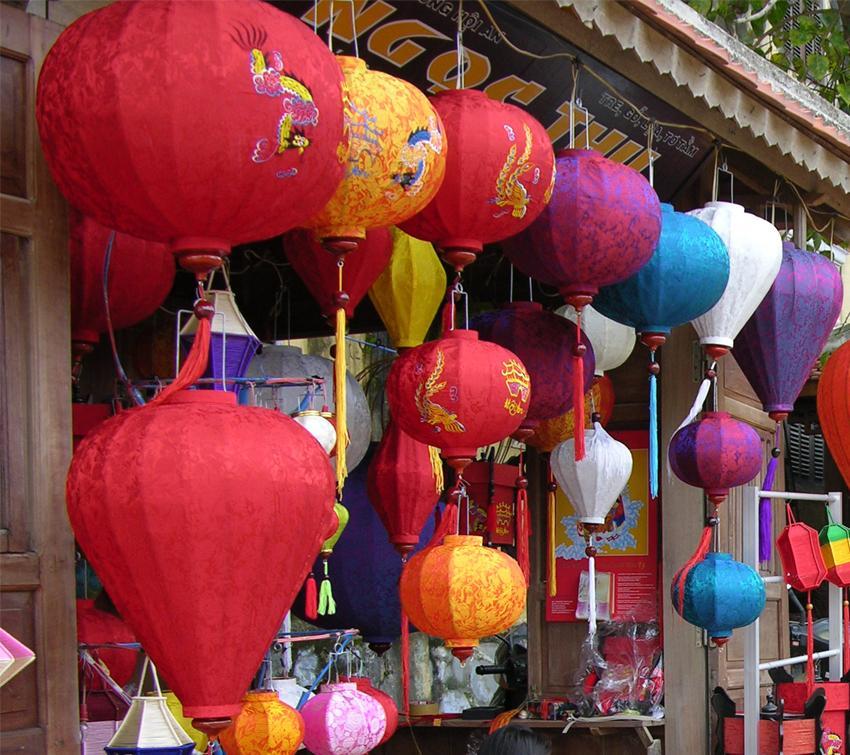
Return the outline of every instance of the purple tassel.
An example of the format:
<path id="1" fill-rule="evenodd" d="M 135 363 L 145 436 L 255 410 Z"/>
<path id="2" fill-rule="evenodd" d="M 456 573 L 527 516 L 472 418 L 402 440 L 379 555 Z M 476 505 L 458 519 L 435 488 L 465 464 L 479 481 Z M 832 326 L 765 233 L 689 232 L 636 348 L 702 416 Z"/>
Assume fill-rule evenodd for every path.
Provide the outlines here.
<path id="1" fill-rule="evenodd" d="M 761 498 L 759 509 L 759 562 L 766 562 L 770 561 L 773 546 L 772 529 L 772 498 Z M 771 452 L 771 456 L 761 490 L 772 491 L 778 465 L 779 449 L 775 446 Z"/>

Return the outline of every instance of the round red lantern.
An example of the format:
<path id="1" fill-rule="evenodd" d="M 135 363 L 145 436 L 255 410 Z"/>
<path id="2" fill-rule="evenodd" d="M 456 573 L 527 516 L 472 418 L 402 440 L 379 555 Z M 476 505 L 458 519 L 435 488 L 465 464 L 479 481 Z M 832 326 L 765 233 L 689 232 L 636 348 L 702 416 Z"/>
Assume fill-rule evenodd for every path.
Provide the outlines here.
<path id="1" fill-rule="evenodd" d="M 111 249 L 108 276 L 109 313 L 113 329 L 119 330 L 137 323 L 153 314 L 162 303 L 172 287 L 175 275 L 174 257 L 164 245 L 144 241 L 122 233 L 116 233 Z M 104 261 L 112 231 L 70 207 L 69 216 L 69 255 L 70 259 L 72 340 L 75 357 L 91 352 L 99 339 L 100 334 L 108 329 L 103 291 Z"/>
<path id="2" fill-rule="evenodd" d="M 381 520 L 389 535 L 389 540 L 401 554 L 409 553 L 418 543 L 423 528 L 439 499 L 442 486 L 442 468 L 435 449 L 415 440 L 391 420 L 385 431 L 378 449 L 369 467 L 367 481 L 368 498 Z"/>
<path id="3" fill-rule="evenodd" d="M 522 109 L 491 99 L 481 91 L 463 89 L 442 91 L 430 98 L 443 123 L 449 147 L 444 181 L 433 200 L 415 216 L 401 225 L 402 230 L 417 238 L 433 242 L 445 260 L 458 270 L 473 261 L 485 244 L 501 240 L 517 234 L 535 220 L 549 201 L 554 181 L 554 156 L 550 139 L 542 125 Z"/>
<path id="4" fill-rule="evenodd" d="M 347 142 L 343 129 L 341 72 L 332 53 L 300 20 L 258 0 L 199 2 L 119 2 L 87 14 L 65 30 L 48 53 L 40 74 L 37 96 L 37 117 L 42 146 L 56 183 L 70 202 L 106 226 L 142 238 L 169 243 L 184 265 L 200 273 L 215 267 L 234 244 L 272 237 L 309 219 L 326 204 L 342 178 Z"/>
<path id="5" fill-rule="evenodd" d="M 450 330 L 443 337 L 406 351 L 392 366 L 387 382 L 387 395 L 392 415 L 401 429 L 420 442 L 440 448 L 442 455 L 456 471 L 461 471 L 474 457 L 478 448 L 502 440 L 515 432 L 527 414 L 531 395 L 530 379 L 526 368 L 515 354 L 496 344 L 480 341 L 476 331 Z"/>
<path id="6" fill-rule="evenodd" d="M 364 676 L 340 676 L 340 683 L 353 683 L 359 691 L 363 692 L 377 701 L 384 710 L 386 717 L 386 728 L 383 737 L 379 743 L 379 745 L 384 743 L 392 737 L 398 728 L 399 718 L 398 708 L 392 698 L 386 693 L 381 690 L 374 687 L 370 679 Z"/>
<path id="7" fill-rule="evenodd" d="M 238 406 L 232 392 L 181 391 L 155 404 L 124 412 L 102 423 L 82 441 L 74 456 L 67 480 L 67 509 L 77 539 L 120 612 L 171 685 L 197 729 L 213 734 L 240 710 L 240 701 L 314 560 L 330 523 L 335 481 L 324 451 L 308 432 L 284 414 L 259 408 Z"/>
<path id="8" fill-rule="evenodd" d="M 818 418 L 823 434 L 831 455 L 848 486 L 850 486 L 850 342 L 846 342 L 832 353 L 827 360 L 818 383 L 817 396 L 817 404 Z"/>

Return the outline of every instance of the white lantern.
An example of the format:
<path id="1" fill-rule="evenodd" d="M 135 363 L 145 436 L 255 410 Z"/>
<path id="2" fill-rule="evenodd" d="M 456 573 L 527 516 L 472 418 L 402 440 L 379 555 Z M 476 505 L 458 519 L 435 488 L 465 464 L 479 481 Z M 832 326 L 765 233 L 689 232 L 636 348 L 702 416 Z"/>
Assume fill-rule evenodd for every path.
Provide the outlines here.
<path id="1" fill-rule="evenodd" d="M 305 693 L 309 700 L 315 695 L 299 684 L 295 678 L 288 678 L 271 679 L 270 684 L 272 688 L 278 695 L 281 701 L 293 708 L 297 709 Z"/>
<path id="2" fill-rule="evenodd" d="M 319 411 L 313 410 L 300 411 L 292 417 L 295 421 L 304 427 L 320 444 L 326 453 L 330 454 L 336 445 L 337 439 L 337 434 L 334 425 L 324 416 Z"/>
<path id="3" fill-rule="evenodd" d="M 575 461 L 574 440 L 569 438 L 554 448 L 550 457 L 550 465 L 557 482 L 567 496 L 581 522 L 585 524 L 601 524 L 628 482 L 632 469 L 632 455 L 627 446 L 611 437 L 596 421 L 593 429 L 585 430 L 586 455 L 581 461 Z"/>
<path id="4" fill-rule="evenodd" d="M 636 340 L 635 329 L 617 322 L 603 315 L 588 305 L 583 308 L 581 328 L 591 342 L 595 358 L 595 375 L 600 377 L 607 371 L 617 368 L 627 360 L 633 350 Z M 568 304 L 557 309 L 556 313 L 576 323 L 576 310 Z"/>
<path id="5" fill-rule="evenodd" d="M 710 202 L 705 207 L 688 213 L 708 224 L 721 238 L 727 247 L 729 255 L 730 271 L 727 287 L 720 299 L 711 310 L 693 321 L 701 344 L 713 358 L 720 357 L 732 348 L 734 339 L 766 295 L 778 273 L 782 262 L 782 243 L 780 234 L 769 222 L 745 211 L 742 206 L 727 202 Z"/>

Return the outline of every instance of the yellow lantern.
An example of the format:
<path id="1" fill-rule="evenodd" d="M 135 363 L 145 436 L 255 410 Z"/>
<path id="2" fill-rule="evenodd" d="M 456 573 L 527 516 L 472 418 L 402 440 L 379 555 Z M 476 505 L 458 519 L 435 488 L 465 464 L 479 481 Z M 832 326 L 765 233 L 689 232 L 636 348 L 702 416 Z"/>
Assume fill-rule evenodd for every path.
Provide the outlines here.
<path id="1" fill-rule="evenodd" d="M 302 743 L 305 730 L 303 718 L 298 711 L 282 702 L 275 691 L 250 691 L 244 696 L 242 710 L 236 717 L 232 725 L 221 733 L 219 740 L 228 755 L 293 755 Z"/>
<path id="2" fill-rule="evenodd" d="M 322 211 L 307 224 L 326 245 L 339 254 L 355 248 L 358 240 L 365 238 L 366 229 L 395 225 L 413 216 L 433 198 L 442 183 L 446 159 L 445 135 L 439 116 L 423 93 L 407 82 L 384 73 L 369 70 L 363 60 L 348 56 L 337 56 L 344 78 L 345 122 L 349 140 L 346 175 L 336 192 Z"/>
<path id="3" fill-rule="evenodd" d="M 166 705 L 172 715 L 186 734 L 194 741 L 194 749 L 198 752 L 203 752 L 207 749 L 208 738 L 205 734 L 193 728 L 190 719 L 184 716 L 182 705 L 174 693 L 169 691 L 165 693 Z"/>
<path id="4" fill-rule="evenodd" d="M 406 349 L 422 344 L 445 295 L 447 281 L 444 268 L 432 244 L 412 237 L 397 228 L 392 228 L 393 244 L 391 261 L 369 290 L 369 296 L 386 328 L 392 343 L 397 349 Z"/>
<path id="5" fill-rule="evenodd" d="M 520 618 L 526 606 L 526 582 L 518 563 L 511 557 L 495 549 L 485 548 L 481 536 L 447 535 L 441 545 L 421 551 L 412 557 L 405 566 L 400 581 L 400 594 L 402 606 L 412 624 L 431 635 L 442 638 L 455 656 L 463 662 L 471 656 L 481 637 L 491 636 L 507 629 Z"/>

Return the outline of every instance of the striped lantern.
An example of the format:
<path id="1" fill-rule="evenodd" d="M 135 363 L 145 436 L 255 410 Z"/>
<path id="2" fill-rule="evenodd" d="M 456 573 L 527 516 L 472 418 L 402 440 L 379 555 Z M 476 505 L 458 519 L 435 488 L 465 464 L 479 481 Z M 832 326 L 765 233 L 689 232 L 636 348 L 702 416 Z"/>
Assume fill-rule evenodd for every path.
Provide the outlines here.
<path id="1" fill-rule="evenodd" d="M 824 563 L 827 569 L 826 579 L 840 588 L 850 587 L 850 527 L 834 522 L 828 508 L 829 523 L 820 530 L 819 537 L 820 548 Z"/>

